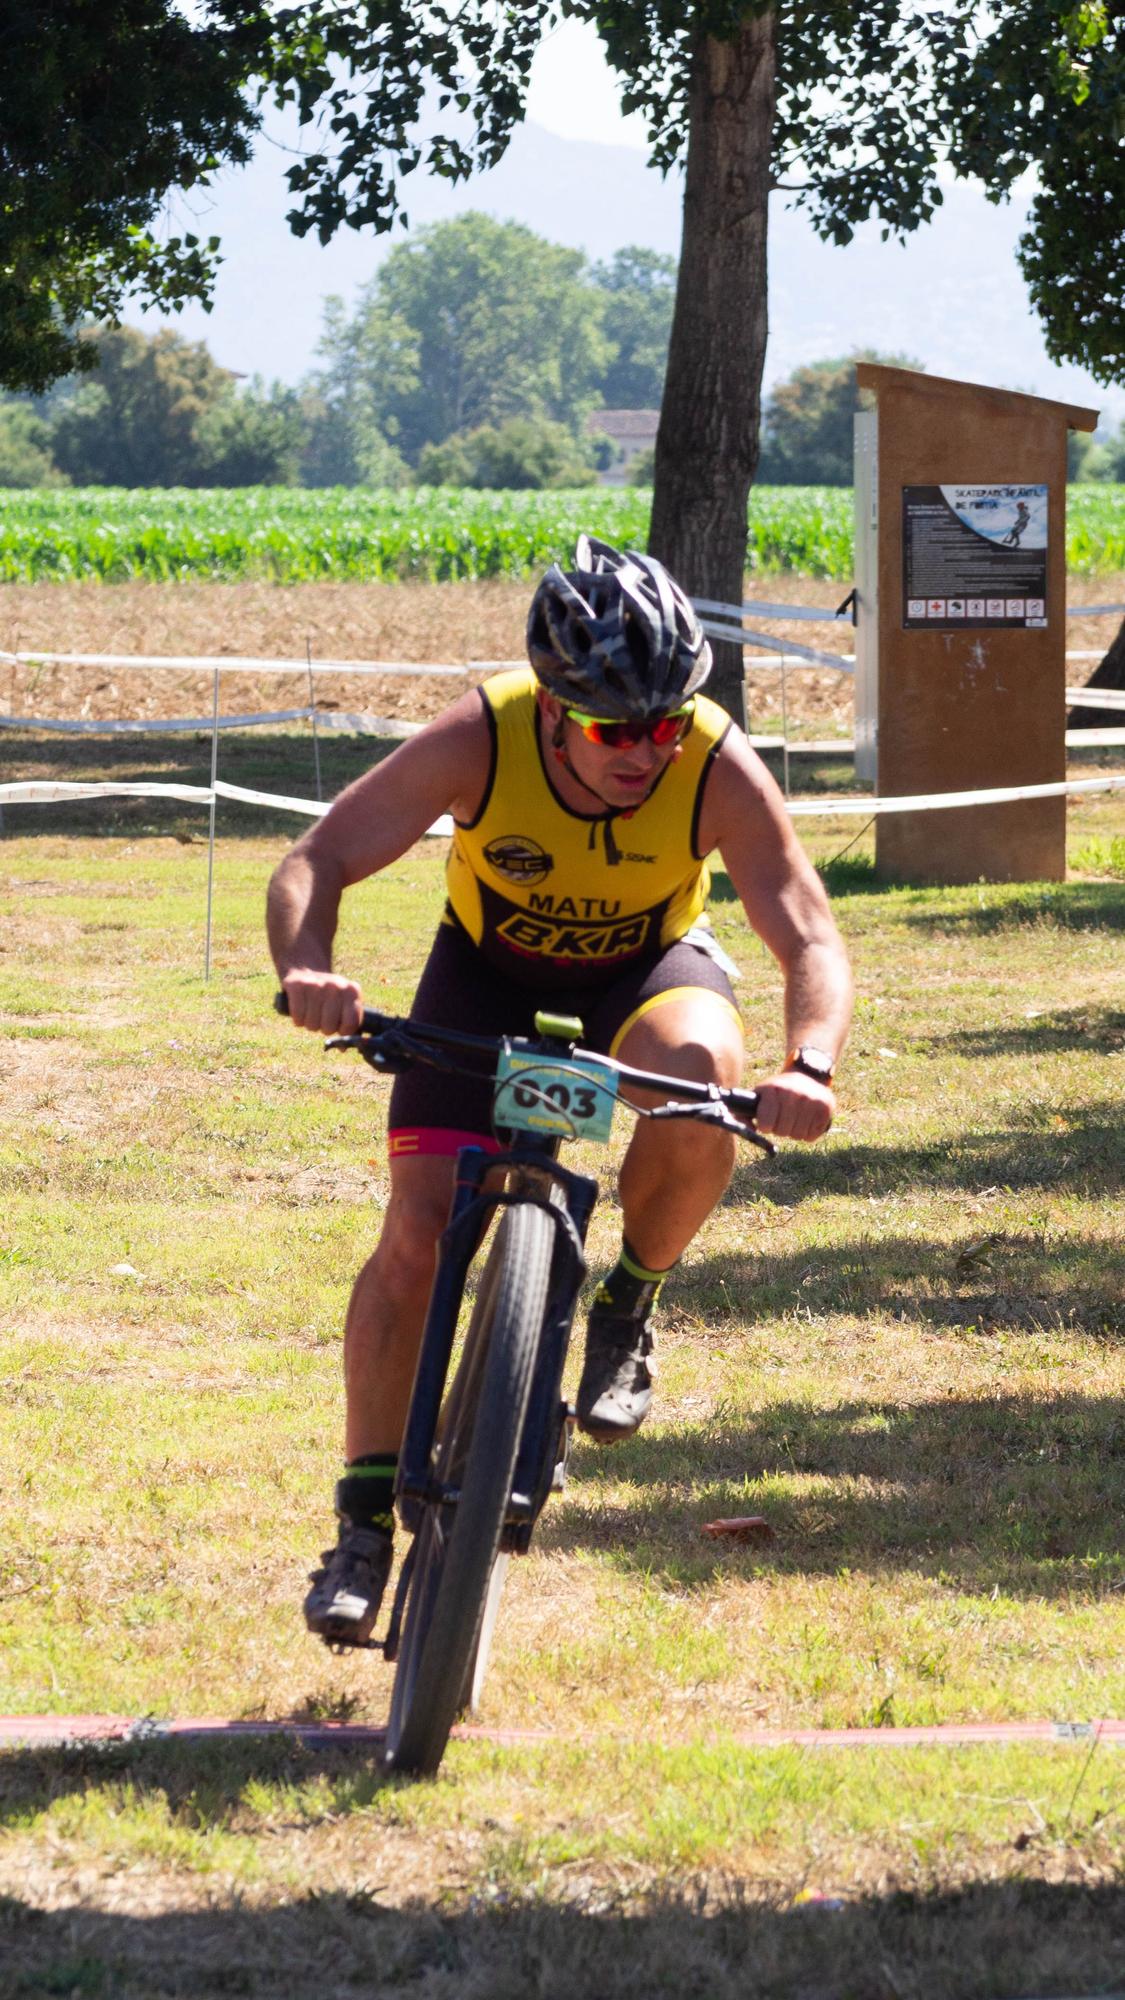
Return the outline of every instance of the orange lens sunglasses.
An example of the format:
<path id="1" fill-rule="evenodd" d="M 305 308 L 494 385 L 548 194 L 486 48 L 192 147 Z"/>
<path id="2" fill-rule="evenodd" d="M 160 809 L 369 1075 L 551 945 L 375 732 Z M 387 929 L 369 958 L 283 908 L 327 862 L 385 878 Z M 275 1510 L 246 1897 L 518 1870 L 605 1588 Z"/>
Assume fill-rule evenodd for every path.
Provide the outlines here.
<path id="1" fill-rule="evenodd" d="M 622 749 L 632 748 L 645 739 L 659 747 L 667 746 L 684 734 L 694 712 L 694 698 L 680 708 L 647 720 L 619 720 L 598 718 L 570 708 L 564 710 L 565 715 L 578 726 L 587 740 L 600 746 Z"/>

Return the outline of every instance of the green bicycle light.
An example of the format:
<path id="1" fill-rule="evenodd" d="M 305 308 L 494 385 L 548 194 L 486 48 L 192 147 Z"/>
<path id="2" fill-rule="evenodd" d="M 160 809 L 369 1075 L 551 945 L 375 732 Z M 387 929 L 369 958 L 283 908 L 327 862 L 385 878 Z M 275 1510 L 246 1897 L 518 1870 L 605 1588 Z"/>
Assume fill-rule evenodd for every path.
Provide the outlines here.
<path id="1" fill-rule="evenodd" d="M 541 1036 L 571 1042 L 581 1041 L 584 1031 L 583 1023 L 578 1017 L 553 1014 L 545 1011 L 537 1011 L 534 1018 L 536 1032 Z"/>

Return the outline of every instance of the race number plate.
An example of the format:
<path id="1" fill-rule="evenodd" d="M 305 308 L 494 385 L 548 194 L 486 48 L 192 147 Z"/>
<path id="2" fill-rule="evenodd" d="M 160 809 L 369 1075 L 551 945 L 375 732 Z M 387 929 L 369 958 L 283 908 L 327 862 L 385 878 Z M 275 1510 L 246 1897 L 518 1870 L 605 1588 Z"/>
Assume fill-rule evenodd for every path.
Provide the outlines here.
<path id="1" fill-rule="evenodd" d="M 501 1055 L 496 1074 L 494 1116 L 498 1125 L 546 1135 L 605 1141 L 610 1135 L 617 1085 L 614 1073 L 596 1063 L 577 1058 L 532 1057 L 504 1051 Z"/>

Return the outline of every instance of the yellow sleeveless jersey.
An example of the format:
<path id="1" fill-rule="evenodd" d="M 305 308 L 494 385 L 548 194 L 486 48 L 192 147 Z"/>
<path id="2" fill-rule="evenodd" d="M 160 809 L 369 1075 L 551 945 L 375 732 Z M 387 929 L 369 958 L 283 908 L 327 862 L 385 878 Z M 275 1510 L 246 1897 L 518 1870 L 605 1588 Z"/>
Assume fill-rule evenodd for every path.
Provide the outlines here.
<path id="1" fill-rule="evenodd" d="M 535 674 L 528 668 L 498 673 L 480 687 L 492 735 L 492 766 L 483 804 L 472 823 L 456 825 L 447 868 L 449 919 L 460 925 L 489 961 L 526 985 L 604 983 L 639 957 L 656 953 L 684 935 L 704 912 L 710 874 L 698 847 L 698 824 L 705 779 L 731 722 L 718 705 L 700 696 L 679 758 L 666 767 L 653 792 L 636 809 L 587 816 L 564 806 L 551 784 L 539 737 Z"/>

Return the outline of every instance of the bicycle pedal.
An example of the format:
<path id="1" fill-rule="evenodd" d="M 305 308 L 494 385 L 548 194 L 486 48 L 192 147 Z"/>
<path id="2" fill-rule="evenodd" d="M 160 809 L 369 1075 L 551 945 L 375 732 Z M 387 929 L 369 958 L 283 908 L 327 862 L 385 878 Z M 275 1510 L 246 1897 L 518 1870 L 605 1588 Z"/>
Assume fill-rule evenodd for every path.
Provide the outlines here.
<path id="1" fill-rule="evenodd" d="M 338 1641 L 324 1638 L 323 1642 L 330 1652 L 337 1657 L 344 1657 L 360 1650 L 380 1650 L 380 1642 L 372 1639 L 357 1641 Z"/>

